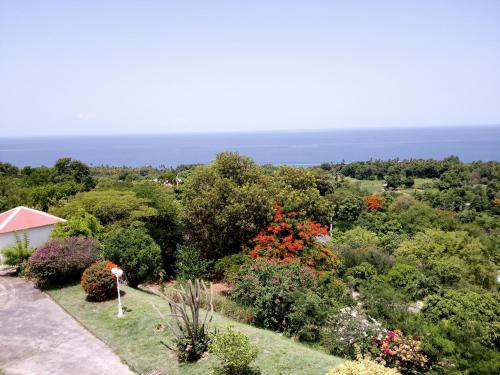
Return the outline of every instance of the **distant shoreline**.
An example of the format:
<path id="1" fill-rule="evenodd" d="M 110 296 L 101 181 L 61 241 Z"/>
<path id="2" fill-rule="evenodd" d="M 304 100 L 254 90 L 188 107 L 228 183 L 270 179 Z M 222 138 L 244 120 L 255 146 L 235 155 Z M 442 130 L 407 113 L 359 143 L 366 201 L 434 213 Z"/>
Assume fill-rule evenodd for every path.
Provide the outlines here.
<path id="1" fill-rule="evenodd" d="M 404 131 L 427 130 L 473 129 L 483 129 L 500 128 L 500 124 L 481 124 L 479 125 L 452 125 L 420 126 L 399 126 L 393 127 L 387 126 L 340 128 L 318 129 L 299 129 L 251 130 L 216 131 L 180 132 L 162 132 L 140 133 L 127 133 L 81 134 L 26 135 L 14 135 L 0 136 L 0 139 L 37 138 L 61 138 L 84 137 L 124 137 L 137 136 L 141 137 L 158 136 L 194 136 L 217 135 L 234 135 L 257 134 L 274 134 L 319 133 L 363 131 Z"/>
<path id="2" fill-rule="evenodd" d="M 476 160 L 500 160 L 500 126 L 458 127 L 420 128 L 394 128 L 351 130 L 279 131 L 236 133 L 211 133 L 141 134 L 66 136 L 22 137 L 0 138 L 0 161 L 10 163 L 20 167 L 28 165 L 34 166 L 51 165 L 60 157 L 71 157 L 93 165 L 128 166 L 134 167 L 147 166 L 176 166 L 180 164 L 199 164 L 211 162 L 220 151 L 235 151 L 251 157 L 259 164 L 286 164 L 300 166 L 318 165 L 325 162 L 358 161 L 373 159 L 440 159 L 454 154 L 466 163 Z"/>

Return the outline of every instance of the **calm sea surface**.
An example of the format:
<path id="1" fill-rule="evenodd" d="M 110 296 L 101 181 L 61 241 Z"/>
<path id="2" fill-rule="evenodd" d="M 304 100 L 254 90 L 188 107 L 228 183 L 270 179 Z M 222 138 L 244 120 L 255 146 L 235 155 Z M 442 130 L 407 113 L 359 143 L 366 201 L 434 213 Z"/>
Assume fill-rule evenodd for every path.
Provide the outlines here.
<path id="1" fill-rule="evenodd" d="M 158 165 L 174 166 L 179 164 L 206 163 L 214 159 L 215 155 L 222 151 L 237 151 L 253 158 L 257 163 L 288 164 L 308 166 L 328 161 L 334 162 L 367 160 L 371 158 L 442 158 L 453 154 L 459 156 L 463 161 L 484 160 L 500 160 L 500 126 L 496 127 L 474 127 L 419 129 L 338 130 L 331 131 L 210 134 L 130 135 L 12 138 L 0 138 L 0 161 L 9 162 L 18 166 L 33 165 L 52 165 L 57 158 L 69 156 L 93 165 L 126 165 L 131 166 Z"/>

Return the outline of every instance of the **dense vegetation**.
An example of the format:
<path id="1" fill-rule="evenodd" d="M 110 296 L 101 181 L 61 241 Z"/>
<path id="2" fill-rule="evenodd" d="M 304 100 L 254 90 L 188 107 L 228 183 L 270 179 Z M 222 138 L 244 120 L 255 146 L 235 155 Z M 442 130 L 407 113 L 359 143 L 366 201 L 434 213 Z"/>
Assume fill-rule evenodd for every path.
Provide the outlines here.
<path id="1" fill-rule="evenodd" d="M 65 255 L 68 243 L 79 241 L 77 236 L 94 238 L 101 258 L 112 261 L 123 267 L 132 287 L 151 279 L 201 277 L 230 283 L 230 301 L 252 313 L 248 320 L 258 326 L 286 334 L 321 347 L 333 354 L 360 361 L 379 360 L 403 373 L 490 374 L 497 372 L 500 361 L 500 296 L 497 278 L 500 265 L 500 175 L 498 162 L 462 163 L 456 156 L 440 160 L 397 160 L 326 164 L 312 168 L 258 166 L 250 159 L 234 153 L 221 153 L 210 165 L 182 166 L 175 169 L 160 168 L 90 167 L 67 158 L 58 161 L 53 168 L 17 168 L 8 164 L 0 164 L 0 210 L 8 209 L 21 204 L 51 212 L 69 220 L 54 230 L 55 241 L 36 251 L 28 263 L 40 277 L 47 274 L 51 282 L 63 279 L 61 271 L 53 266 L 65 262 L 48 260 L 49 249 Z M 362 187 L 371 182 L 381 181 L 380 188 L 367 191 Z M 93 249 L 89 265 L 97 259 Z M 73 270 L 87 267 L 76 263 Z M 81 244 L 82 251 L 91 245 Z"/>

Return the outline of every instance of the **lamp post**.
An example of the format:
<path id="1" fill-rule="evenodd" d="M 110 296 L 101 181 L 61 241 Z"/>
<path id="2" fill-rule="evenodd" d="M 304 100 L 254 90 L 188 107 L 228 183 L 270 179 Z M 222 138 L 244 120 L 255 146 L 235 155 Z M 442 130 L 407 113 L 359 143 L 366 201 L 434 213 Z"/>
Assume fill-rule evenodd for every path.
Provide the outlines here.
<path id="1" fill-rule="evenodd" d="M 116 267 L 113 267 L 111 271 L 116 277 L 117 281 L 118 301 L 118 317 L 123 317 L 123 312 L 121 300 L 120 291 L 120 284 L 119 280 L 123 273 L 123 270 Z"/>

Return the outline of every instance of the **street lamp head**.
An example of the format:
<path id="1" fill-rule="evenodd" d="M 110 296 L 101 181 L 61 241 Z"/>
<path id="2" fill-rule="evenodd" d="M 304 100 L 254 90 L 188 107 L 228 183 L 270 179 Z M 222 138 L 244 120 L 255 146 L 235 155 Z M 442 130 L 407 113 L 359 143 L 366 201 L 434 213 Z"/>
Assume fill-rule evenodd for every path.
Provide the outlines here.
<path id="1" fill-rule="evenodd" d="M 123 272 L 123 270 L 119 268 L 115 267 L 113 267 L 111 271 L 116 277 L 120 278 L 122 276 Z"/>

